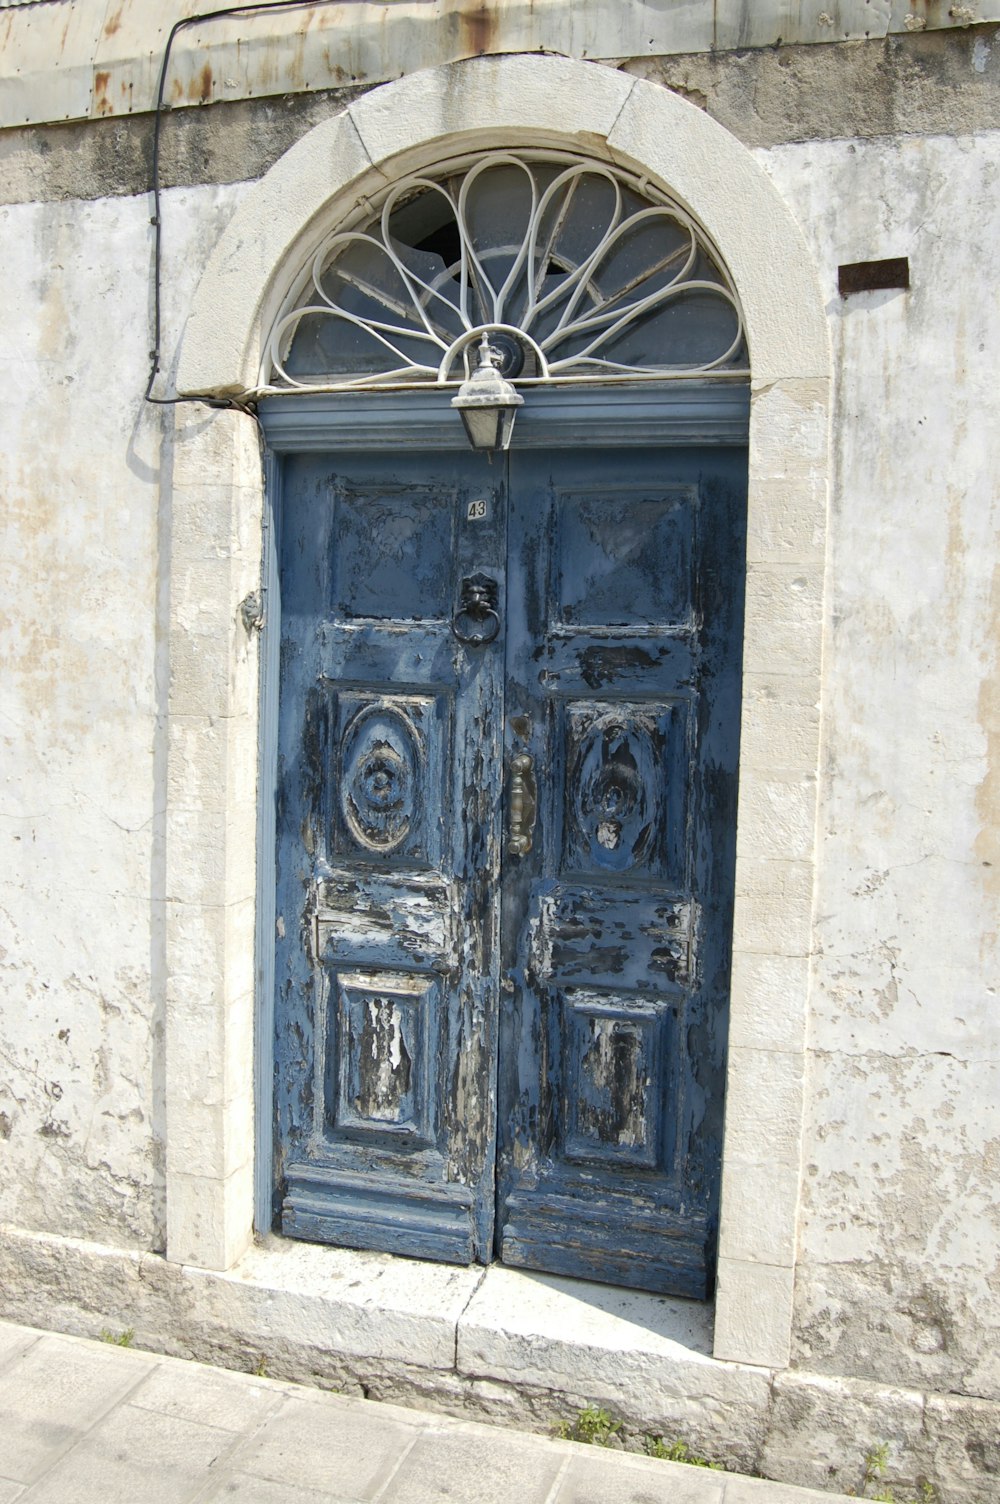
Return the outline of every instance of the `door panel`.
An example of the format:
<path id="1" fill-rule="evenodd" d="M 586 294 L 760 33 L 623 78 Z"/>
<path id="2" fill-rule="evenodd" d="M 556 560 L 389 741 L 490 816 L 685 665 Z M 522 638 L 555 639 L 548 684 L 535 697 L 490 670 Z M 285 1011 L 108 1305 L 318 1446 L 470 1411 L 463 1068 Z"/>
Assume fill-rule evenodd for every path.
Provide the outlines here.
<path id="1" fill-rule="evenodd" d="M 276 1086 L 283 1231 L 294 1236 L 467 1262 L 492 1251 L 498 922 L 493 896 L 498 880 L 502 643 L 471 649 L 459 645 L 449 626 L 461 578 L 483 570 L 503 591 L 505 552 L 502 476 L 479 455 L 381 457 L 296 457 L 286 463 L 287 513 L 282 542 L 282 640 L 278 823 Z"/>
<path id="2" fill-rule="evenodd" d="M 509 756 L 531 757 L 539 790 L 538 816 L 530 853 L 504 857 L 498 1197 L 500 1251 L 507 1262 L 701 1297 L 709 1286 L 717 1208 L 735 810 L 745 471 L 738 452 L 677 450 L 667 452 L 512 455 L 505 729 Z"/>
<path id="3" fill-rule="evenodd" d="M 732 889 L 744 543 L 745 453 L 736 449 L 514 451 L 508 458 L 462 453 L 294 457 L 286 460 L 279 758 L 276 1096 L 283 1231 L 294 1236 L 462 1262 L 491 1259 L 697 1297 L 710 1286 L 717 1209 Z"/>

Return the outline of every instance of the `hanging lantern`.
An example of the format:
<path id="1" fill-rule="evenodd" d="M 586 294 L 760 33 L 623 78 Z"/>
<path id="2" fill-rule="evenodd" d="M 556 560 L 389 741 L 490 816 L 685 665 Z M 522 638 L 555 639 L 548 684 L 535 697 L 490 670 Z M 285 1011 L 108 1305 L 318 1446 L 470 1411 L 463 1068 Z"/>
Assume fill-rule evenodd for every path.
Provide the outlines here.
<path id="1" fill-rule="evenodd" d="M 459 410 L 472 448 L 483 451 L 506 450 L 510 444 L 517 408 L 523 404 L 523 398 L 501 374 L 496 357 L 490 346 L 488 332 L 484 332 L 479 349 L 479 365 L 462 384 L 451 405 Z"/>

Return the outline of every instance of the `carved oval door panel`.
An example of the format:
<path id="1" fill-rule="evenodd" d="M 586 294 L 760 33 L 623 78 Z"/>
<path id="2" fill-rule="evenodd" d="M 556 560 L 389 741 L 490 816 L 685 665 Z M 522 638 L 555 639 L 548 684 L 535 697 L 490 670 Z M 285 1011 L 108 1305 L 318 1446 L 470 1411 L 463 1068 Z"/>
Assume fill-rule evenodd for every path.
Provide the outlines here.
<path id="1" fill-rule="evenodd" d="M 567 815 L 571 824 L 573 857 L 583 866 L 589 865 L 621 873 L 645 865 L 660 828 L 661 773 L 662 755 L 658 755 L 654 727 L 655 717 L 645 714 L 640 706 L 590 714 L 578 709 L 571 722 L 572 761 L 568 771 Z"/>
<path id="2" fill-rule="evenodd" d="M 456 1261 L 491 1259 L 697 1297 L 711 1286 L 718 1196 L 738 746 L 745 456 L 739 449 L 680 447 L 655 450 L 516 451 L 494 462 L 469 452 L 366 456 L 298 455 L 285 461 L 279 750 L 276 1164 L 283 1230 L 290 1235 Z"/>
<path id="3" fill-rule="evenodd" d="M 385 700 L 364 705 L 346 727 L 340 747 L 340 765 L 338 781 L 340 811 L 350 835 L 361 849 L 380 854 L 397 850 L 405 841 L 418 821 L 420 797 L 419 780 L 424 760 L 419 735 L 401 707 Z"/>

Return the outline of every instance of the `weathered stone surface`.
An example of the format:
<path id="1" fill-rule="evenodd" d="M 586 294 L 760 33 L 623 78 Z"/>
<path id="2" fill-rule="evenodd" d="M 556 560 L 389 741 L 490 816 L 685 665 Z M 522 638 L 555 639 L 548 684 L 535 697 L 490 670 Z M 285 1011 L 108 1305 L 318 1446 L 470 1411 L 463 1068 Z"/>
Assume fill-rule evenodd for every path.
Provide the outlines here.
<path id="1" fill-rule="evenodd" d="M 996 526 L 994 467 L 969 416 L 982 402 L 1000 332 L 997 307 L 960 274 L 943 276 L 936 246 L 948 244 L 967 203 L 968 173 L 984 186 L 998 171 L 996 138 L 910 140 L 886 153 L 874 143 L 842 142 L 781 149 L 769 155 L 769 172 L 797 210 L 827 283 L 839 389 L 828 630 L 824 650 L 824 758 L 820 802 L 822 867 L 816 892 L 816 938 L 793 1361 L 801 1366 L 909 1386 L 1000 1396 L 1000 1306 L 997 1301 L 1000 1110 L 996 995 L 998 888 L 995 667 L 1000 628 L 995 581 Z M 903 244 L 910 254 L 911 293 L 835 296 L 836 264 L 889 253 Z M 936 374 L 933 392 L 914 386 L 900 402 L 875 393 L 869 377 L 901 360 Z M 993 232 L 974 214 L 963 240 L 972 262 L 989 256 Z"/>
<path id="2" fill-rule="evenodd" d="M 635 1459 L 609 1461 L 598 1454 L 574 1456 L 556 1497 L 558 1504 L 638 1504 L 647 1499 L 655 1499 L 662 1488 L 672 1504 L 723 1504 L 725 1481 L 721 1474 L 703 1472 L 664 1462 L 658 1463 Z"/>
<path id="3" fill-rule="evenodd" d="M 761 1456 L 762 1473 L 820 1489 L 859 1489 L 864 1479 L 866 1453 L 890 1438 L 895 1459 L 919 1456 L 922 1445 L 923 1395 L 911 1390 L 895 1389 L 789 1370 L 775 1377 L 767 1438 Z"/>
<path id="4" fill-rule="evenodd" d="M 817 1491 L 776 1483 L 770 1480 L 734 1477 L 726 1480 L 725 1504 L 845 1504 L 849 1496 L 825 1490 Z"/>
<path id="5" fill-rule="evenodd" d="M 738 1056 L 799 1052 L 808 1026 L 805 1169 L 798 1226 L 787 1176 L 767 1199 L 754 1188 L 766 1160 L 745 1134 L 739 1238 L 725 1231 L 723 1285 L 747 1275 L 746 1296 L 717 1329 L 718 1353 L 785 1361 L 792 1266 L 775 1263 L 774 1301 L 762 1303 L 755 1259 L 797 1256 L 792 1391 L 776 1390 L 771 1469 L 812 1478 L 807 1428 L 827 1426 L 831 1462 L 879 1439 L 900 1417 L 879 1386 L 926 1395 L 921 1441 L 901 1400 L 904 1478 L 932 1468 L 963 1501 L 996 1492 L 989 1409 L 946 1393 L 999 1396 L 996 948 L 998 897 L 996 459 L 983 428 L 995 396 L 1000 319 L 981 272 L 995 259 L 999 142 L 982 101 L 994 99 L 998 51 L 992 29 L 958 38 L 714 59 L 668 77 L 693 98 L 706 78 L 709 111 L 736 120 L 802 231 L 835 352 L 836 449 L 822 610 L 817 588 L 826 477 L 813 386 L 756 388 L 753 462 L 765 463 L 776 506 L 753 536 L 757 642 L 780 636 L 784 669 L 823 664 L 824 684 L 748 660 L 745 766 L 762 777 L 742 811 L 762 835 L 804 843 L 804 803 L 776 813 L 782 775 L 814 768 L 819 709 L 823 715 L 819 881 L 750 843 L 740 967 L 747 1005 L 732 1041 Z M 590 1397 L 558 1334 L 459 1328 L 483 1372 L 455 1372 L 450 1350 L 459 1316 L 397 1301 L 382 1341 L 375 1306 L 261 1278 L 224 1286 L 138 1253 L 164 1244 L 164 1012 L 216 999 L 220 948 L 247 999 L 248 885 L 252 783 L 254 657 L 230 608 L 256 569 L 259 528 L 256 440 L 245 416 L 199 414 L 175 434 L 143 410 L 150 241 L 146 198 L 83 201 L 89 194 L 139 192 L 139 166 L 97 161 L 114 131 L 143 131 L 139 123 L 6 139 L 39 176 L 11 173 L 12 196 L 53 191 L 59 203 L 8 205 L 0 220 L 4 265 L 20 296 L 4 305 L 8 360 L 0 448 L 5 515 L 4 600 L 16 603 L 4 651 L 4 796 L 0 877 L 5 1015 L 0 1027 L 0 1218 L 53 1238 L 6 1236 L 0 1248 L 4 1310 L 78 1330 L 136 1327 L 138 1339 L 254 1368 L 263 1355 L 282 1373 L 423 1398 L 469 1413 L 544 1418 Z M 202 1095 L 174 1144 L 188 1163 L 190 1202 L 215 1178 L 214 1219 L 243 1171 L 251 1052 L 246 1010 L 226 1014 L 226 1051 L 211 1030 L 174 1058 Z M 246 190 L 208 185 L 165 195 L 164 390 L 198 273 Z M 165 632 L 172 574 L 180 635 L 219 639 L 216 659 L 189 663 L 190 716 L 167 765 Z M 199 898 L 216 878 L 233 924 L 184 926 L 198 972 L 165 977 L 166 896 Z M 900 254 L 910 257 L 911 290 L 839 298 L 835 270 L 844 261 Z M 759 1373 L 730 1406 L 696 1388 L 708 1435 L 745 1425 L 750 1450 L 763 1442 Z M 762 1070 L 739 1112 L 775 1124 L 786 1169 L 795 1161 Z M 169 794 L 191 831 L 190 859 L 165 866 L 163 808 Z M 251 132 L 251 106 L 230 144 L 217 140 L 203 173 L 220 178 Z M 798 916 L 795 966 L 774 965 L 773 943 L 793 907 Z M 631 1395 L 635 1359 L 606 1358 L 604 1372 Z M 199 116 L 198 130 L 225 135 L 228 106 Z M 315 160 L 311 203 L 322 203 L 331 163 Z M 746 245 L 745 266 L 768 254 L 767 224 Z M 257 172 L 286 126 L 234 171 Z M 768 1206 L 768 1237 L 751 1243 L 754 1205 Z M 231 777 L 233 826 L 211 790 Z M 232 1220 L 249 1229 L 246 1173 Z M 619 143 L 638 151 L 643 121 L 632 118 Z M 864 66 L 871 87 L 854 91 L 843 82 Z M 238 1244 L 222 1230 L 215 1240 L 225 1260 Z M 845 134 L 854 139 L 789 141 L 791 135 Z M 186 590 L 171 558 L 193 562 Z M 251 220 L 261 258 L 273 244 Z M 838 1373 L 861 1387 L 822 1389 Z M 111 1243 L 102 1252 L 56 1235 Z"/>
<path id="6" fill-rule="evenodd" d="M 516 1498 L 527 1504 L 547 1504 L 565 1460 L 562 1450 L 553 1448 L 551 1442 L 498 1431 L 491 1434 L 472 1427 L 438 1429 L 420 1437 L 405 1458 L 393 1479 L 388 1497 L 410 1504 L 439 1504 L 444 1486 L 454 1495 L 464 1486 L 444 1483 L 446 1479 L 468 1479 L 480 1504 L 504 1504 L 505 1500 Z"/>
<path id="7" fill-rule="evenodd" d="M 624 1430 L 615 1429 L 607 1447 L 525 1434 L 523 1428 L 500 1429 L 352 1398 L 87 1341 L 17 1328 L 16 1339 L 27 1336 L 33 1349 L 33 1376 L 48 1368 L 56 1378 L 52 1392 L 66 1398 L 67 1355 L 73 1376 L 70 1410 L 77 1425 L 40 1427 L 31 1415 L 26 1428 L 37 1445 L 29 1494 L 17 1480 L 0 1474 L 0 1504 L 14 1504 L 21 1496 L 51 1504 L 133 1504 L 138 1497 L 159 1504 L 240 1499 L 255 1504 L 434 1504 L 670 1504 L 793 1504 L 821 1498 L 839 1504 L 842 1496 L 819 1495 L 702 1466 L 687 1466 L 621 1449 Z M 0 1392 L 0 1408 L 10 1388 L 29 1410 L 30 1382 L 18 1390 L 17 1377 Z M 95 1393 L 111 1400 L 87 1421 Z M 108 1387 L 115 1372 L 122 1378 L 117 1399 Z"/>
<path id="8" fill-rule="evenodd" d="M 209 1468 L 218 1464 L 232 1441 L 229 1433 L 211 1425 L 159 1414 L 127 1405 L 118 1408 L 91 1429 L 63 1459 L 51 1466 L 30 1491 L 39 1504 L 64 1504 L 69 1498 L 99 1497 L 108 1504 L 134 1504 L 139 1497 L 147 1504 L 185 1504 Z"/>
<path id="9" fill-rule="evenodd" d="M 715 1362 L 708 1355 L 706 1312 L 697 1303 L 667 1300 L 493 1266 L 458 1322 L 457 1368 L 461 1374 L 498 1383 L 579 1394 L 609 1406 L 635 1429 L 682 1436 L 709 1455 L 724 1457 L 745 1468 L 751 1465 L 761 1438 L 769 1397 L 768 1377 L 762 1370 Z M 730 1423 L 735 1412 L 742 1417 L 738 1428 Z"/>
<path id="10" fill-rule="evenodd" d="M 350 1268 L 334 1251 L 302 1248 L 307 1255 L 328 1254 L 341 1277 L 324 1282 L 306 1257 L 280 1292 L 276 1268 L 267 1282 L 268 1249 L 246 1257 L 257 1265 L 229 1277 L 52 1238 L 20 1238 L 7 1233 L 0 1241 L 0 1315 L 16 1309 L 36 1323 L 58 1324 L 88 1335 L 132 1329 L 140 1346 L 395 1404 L 550 1434 L 589 1405 L 602 1404 L 622 1423 L 626 1446 L 641 1451 L 647 1436 L 684 1439 L 696 1452 L 766 1477 L 824 1489 L 858 1487 L 868 1449 L 890 1439 L 890 1479 L 913 1492 L 924 1477 L 934 1481 L 949 1504 L 994 1504 L 1000 1405 L 794 1371 L 777 1374 L 708 1358 L 702 1307 L 494 1268 L 472 1301 L 451 1281 L 470 1272 L 396 1261 L 408 1272 L 394 1280 L 383 1256 L 349 1255 Z M 107 1348 L 108 1363 L 117 1356 L 135 1378 L 126 1389 L 128 1406 L 184 1423 L 206 1420 L 221 1431 L 238 1429 L 240 1408 L 264 1422 L 276 1386 L 262 1379 L 232 1408 L 221 1376 L 198 1371 L 192 1383 L 144 1352 Z M 383 1266 L 385 1312 L 354 1282 L 365 1262 Z M 300 1327 L 287 1324 L 284 1302 L 301 1301 L 309 1280 L 316 1284 Z M 438 1301 L 440 1341 L 427 1341 L 434 1280 L 442 1286 Z M 736 1496 L 740 1504 L 772 1504 L 764 1486 Z M 0 1361 L 0 1387 L 24 1357 Z M 74 1370 L 74 1338 L 60 1338 L 69 1355 L 66 1372 Z M 16 1328 L 11 1352 L 21 1353 L 26 1329 Z M 402 1322 L 391 1300 L 414 1306 Z"/>
<path id="11" fill-rule="evenodd" d="M 821 47 L 804 46 L 668 58 L 640 58 L 622 64 L 630 71 L 665 84 L 698 103 L 748 145 L 766 147 L 782 143 L 821 139 L 887 137 L 921 133 L 955 134 L 995 128 L 1000 74 L 993 48 L 993 30 L 948 34 L 914 32 L 907 36 Z"/>
<path id="12" fill-rule="evenodd" d="M 208 1422 L 215 1428 L 234 1434 L 260 1426 L 280 1402 L 273 1386 L 248 1382 L 234 1387 L 229 1375 L 207 1366 L 160 1363 L 129 1396 L 130 1408 L 144 1409 L 182 1421 Z"/>
<path id="13" fill-rule="evenodd" d="M 324 1396 L 306 1394 L 287 1397 L 272 1417 L 252 1437 L 244 1439 L 232 1458 L 235 1464 L 246 1471 L 293 1488 L 313 1486 L 329 1495 L 370 1501 L 380 1493 L 397 1467 L 400 1455 L 418 1437 L 418 1417 L 345 1399 L 335 1411 L 324 1402 Z"/>
<path id="14" fill-rule="evenodd" d="M 1000 1404 L 956 1395 L 935 1395 L 856 1381 L 837 1380 L 805 1372 L 789 1372 L 776 1377 L 770 1432 L 761 1457 L 761 1472 L 819 1486 L 861 1491 L 867 1455 L 885 1447 L 880 1485 L 902 1499 L 919 1498 L 924 1485 L 930 1483 L 943 1504 L 996 1504 L 1000 1471 Z"/>
<path id="15" fill-rule="evenodd" d="M 992 1504 L 1000 1495 L 1000 1404 L 958 1395 L 928 1395 L 925 1406 L 924 1425 L 928 1474 L 936 1478 L 944 1498 L 963 1504 Z"/>

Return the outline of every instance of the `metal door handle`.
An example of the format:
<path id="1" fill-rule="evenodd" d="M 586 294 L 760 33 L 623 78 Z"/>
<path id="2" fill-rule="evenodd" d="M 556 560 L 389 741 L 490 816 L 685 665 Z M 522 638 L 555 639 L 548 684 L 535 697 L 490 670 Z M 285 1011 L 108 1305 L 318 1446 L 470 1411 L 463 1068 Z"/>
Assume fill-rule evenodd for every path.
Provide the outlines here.
<path id="1" fill-rule="evenodd" d="M 511 855 L 523 856 L 531 851 L 537 808 L 535 781 L 533 774 L 533 760 L 528 754 L 520 753 L 512 758 L 510 766 L 511 771 L 508 814 L 508 851 Z"/>

